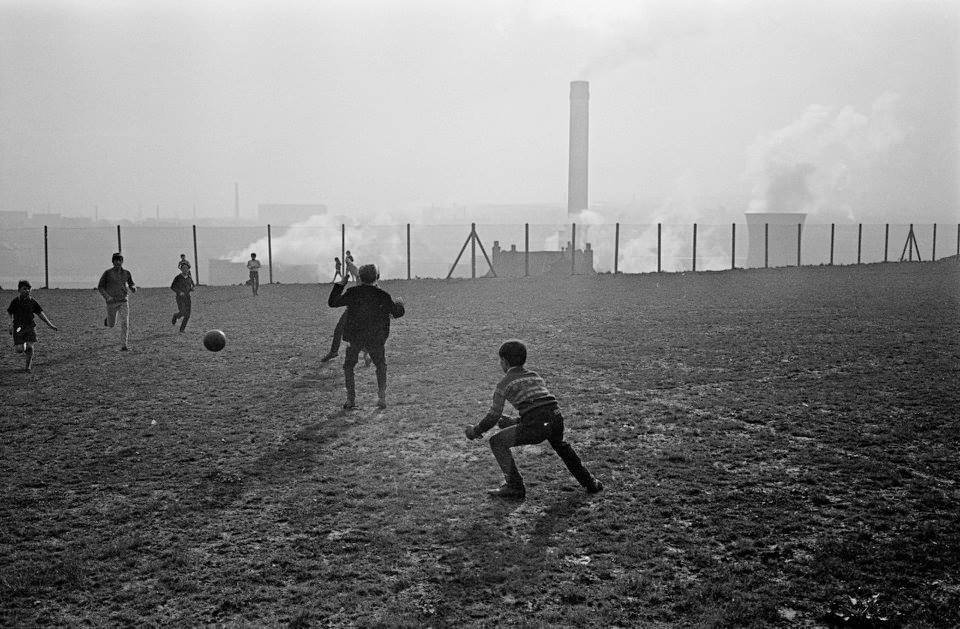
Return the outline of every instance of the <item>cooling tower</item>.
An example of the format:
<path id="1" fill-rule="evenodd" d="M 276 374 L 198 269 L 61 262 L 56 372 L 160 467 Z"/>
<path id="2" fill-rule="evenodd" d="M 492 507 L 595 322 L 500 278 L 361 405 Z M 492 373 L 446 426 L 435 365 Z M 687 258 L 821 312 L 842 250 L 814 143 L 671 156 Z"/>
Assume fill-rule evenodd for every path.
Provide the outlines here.
<path id="1" fill-rule="evenodd" d="M 570 85 L 570 122 L 569 145 L 568 202 L 568 214 L 574 214 L 588 208 L 588 147 L 589 125 L 589 83 L 585 81 L 573 81 Z"/>
<path id="2" fill-rule="evenodd" d="M 806 213 L 745 212 L 748 229 L 748 254 L 746 266 L 750 268 L 793 266 L 797 265 L 798 227 L 803 225 Z"/>

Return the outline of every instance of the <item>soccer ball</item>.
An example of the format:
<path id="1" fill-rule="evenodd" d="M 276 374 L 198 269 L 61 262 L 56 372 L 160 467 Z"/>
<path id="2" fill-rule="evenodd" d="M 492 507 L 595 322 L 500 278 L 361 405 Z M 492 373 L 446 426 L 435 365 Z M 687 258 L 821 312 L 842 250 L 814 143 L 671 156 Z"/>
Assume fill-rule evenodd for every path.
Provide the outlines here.
<path id="1" fill-rule="evenodd" d="M 206 348 L 207 349 L 214 352 L 218 352 L 224 348 L 226 343 L 226 335 L 220 330 L 210 330 L 203 336 L 203 343 Z"/>

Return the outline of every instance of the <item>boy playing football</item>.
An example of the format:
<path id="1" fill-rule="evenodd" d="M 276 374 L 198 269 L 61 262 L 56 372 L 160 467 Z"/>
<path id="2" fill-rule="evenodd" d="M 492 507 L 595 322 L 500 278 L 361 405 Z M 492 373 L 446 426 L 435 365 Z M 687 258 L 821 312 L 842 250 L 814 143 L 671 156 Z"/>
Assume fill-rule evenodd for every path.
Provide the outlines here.
<path id="1" fill-rule="evenodd" d="M 496 489 L 488 490 L 493 497 L 522 499 L 525 495 L 525 486 L 510 451 L 515 446 L 536 444 L 547 440 L 577 481 L 591 494 L 603 490 L 602 483 L 586 469 L 573 447 L 564 440 L 564 424 L 557 400 L 546 387 L 544 381 L 537 373 L 524 368 L 528 352 L 522 342 L 514 340 L 503 343 L 499 350 L 500 366 L 505 375 L 495 389 L 492 405 L 486 416 L 475 426 L 466 426 L 465 433 L 468 439 L 478 439 L 496 423 L 501 429 L 489 439 L 490 447 L 505 477 L 505 483 Z M 519 411 L 519 419 L 502 416 L 506 400 Z"/>
<path id="2" fill-rule="evenodd" d="M 26 361 L 25 372 L 31 372 L 34 355 L 33 344 L 38 340 L 35 331 L 34 315 L 38 316 L 46 325 L 55 331 L 59 329 L 47 318 L 42 308 L 30 295 L 31 287 L 30 283 L 24 279 L 18 282 L 18 296 L 12 300 L 7 310 L 12 320 L 10 328 L 16 352 L 25 354 Z"/>

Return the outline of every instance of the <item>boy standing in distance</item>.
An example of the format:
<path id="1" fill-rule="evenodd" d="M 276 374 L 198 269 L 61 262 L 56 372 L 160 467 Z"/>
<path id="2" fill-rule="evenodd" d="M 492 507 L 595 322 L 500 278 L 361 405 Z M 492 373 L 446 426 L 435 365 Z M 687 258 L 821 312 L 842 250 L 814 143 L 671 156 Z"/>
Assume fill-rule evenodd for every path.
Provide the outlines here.
<path id="1" fill-rule="evenodd" d="M 355 263 L 354 258 L 348 249 L 345 253 L 344 263 L 346 271 L 345 276 L 348 282 L 352 275 L 354 280 L 358 279 L 359 271 Z"/>
<path id="2" fill-rule="evenodd" d="M 503 343 L 499 350 L 500 365 L 505 375 L 495 389 L 492 405 L 486 416 L 475 426 L 466 426 L 465 433 L 468 439 L 478 439 L 496 423 L 501 429 L 489 439 L 490 447 L 505 477 L 505 483 L 496 489 L 488 490 L 493 497 L 522 499 L 525 495 L 524 483 L 510 451 L 515 446 L 538 444 L 546 439 L 577 481 L 591 494 L 603 490 L 602 483 L 585 468 L 573 447 L 564 440 L 564 424 L 557 400 L 547 389 L 544 380 L 536 373 L 524 368 L 528 352 L 522 342 L 514 340 Z M 519 419 L 501 416 L 506 400 L 519 411 Z"/>
<path id="3" fill-rule="evenodd" d="M 183 333 L 190 318 L 191 310 L 191 298 L 190 293 L 194 287 L 194 283 L 191 277 L 189 265 L 181 268 L 181 273 L 174 278 L 171 284 L 171 290 L 175 291 L 178 311 L 171 319 L 171 325 L 176 324 L 177 320 L 182 317 L 182 321 L 179 331 Z"/>
<path id="4" fill-rule="evenodd" d="M 375 265 L 365 264 L 357 271 L 361 284 L 343 292 L 348 279 L 344 278 L 333 285 L 328 301 L 330 308 L 347 307 L 343 329 L 343 338 L 349 342 L 344 363 L 345 383 L 347 398 L 344 409 L 356 409 L 354 370 L 361 350 L 366 350 L 370 355 L 375 366 L 378 386 L 378 408 L 386 408 L 386 390 L 387 378 L 385 354 L 385 344 L 389 335 L 391 318 L 399 318 L 406 312 L 401 299 L 393 300 L 389 293 L 375 285 L 380 276 Z"/>
<path id="5" fill-rule="evenodd" d="M 178 268 L 182 274 L 186 268 L 187 275 L 190 275 L 191 266 L 190 262 L 186 258 L 186 254 L 181 253 L 178 263 Z"/>
<path id="6" fill-rule="evenodd" d="M 10 332 L 13 336 L 13 341 L 16 353 L 24 353 L 26 359 L 25 372 L 30 373 L 34 356 L 33 344 L 37 341 L 35 329 L 34 315 L 38 316 L 49 327 L 55 331 L 59 329 L 47 318 L 42 308 L 30 295 L 31 285 L 26 279 L 18 282 L 18 296 L 12 300 L 7 310 L 11 317 Z"/>
<path id="7" fill-rule="evenodd" d="M 247 261 L 246 265 L 249 271 L 249 283 L 255 296 L 258 294 L 259 284 L 259 270 L 261 267 L 260 261 L 256 259 L 256 253 L 250 253 L 250 260 Z"/>
<path id="8" fill-rule="evenodd" d="M 122 267 L 124 257 L 119 253 L 114 253 L 112 257 L 113 266 L 102 274 L 98 284 L 97 289 L 106 302 L 106 317 L 104 321 L 104 326 L 113 328 L 119 317 L 122 347 L 121 351 L 128 351 L 129 316 L 128 292 L 136 292 L 137 288 L 134 283 L 131 273 Z"/>
<path id="9" fill-rule="evenodd" d="M 334 282 L 339 277 L 343 277 L 341 260 L 337 257 L 334 258 L 335 264 L 335 269 Z"/>

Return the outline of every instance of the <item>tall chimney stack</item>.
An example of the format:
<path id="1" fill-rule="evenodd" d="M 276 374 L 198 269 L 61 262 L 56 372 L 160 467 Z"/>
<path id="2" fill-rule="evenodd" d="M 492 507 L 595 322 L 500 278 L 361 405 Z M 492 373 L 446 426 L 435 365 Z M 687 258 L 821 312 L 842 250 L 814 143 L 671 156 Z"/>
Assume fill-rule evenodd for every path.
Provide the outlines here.
<path id="1" fill-rule="evenodd" d="M 585 81 L 573 81 L 570 85 L 570 126 L 569 149 L 568 198 L 568 214 L 574 214 L 588 208 L 588 151 L 589 129 L 589 83 Z"/>

